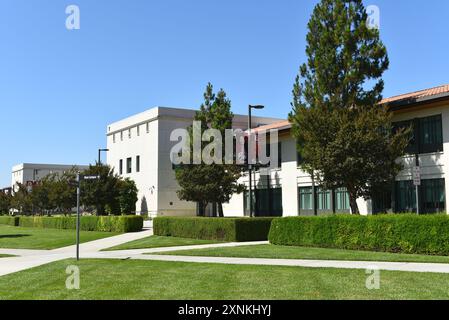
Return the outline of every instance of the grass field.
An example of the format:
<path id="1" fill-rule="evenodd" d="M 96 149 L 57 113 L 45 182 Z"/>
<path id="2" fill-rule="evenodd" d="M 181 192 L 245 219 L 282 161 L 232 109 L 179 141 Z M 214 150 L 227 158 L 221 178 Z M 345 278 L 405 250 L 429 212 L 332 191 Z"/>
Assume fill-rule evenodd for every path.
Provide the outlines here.
<path id="1" fill-rule="evenodd" d="M 75 230 L 46 229 L 34 228 L 26 228 L 0 225 L 0 248 L 17 249 L 53 249 L 68 246 L 75 244 L 76 239 Z M 91 232 L 84 231 L 80 232 L 80 242 L 87 242 L 116 235 L 118 233 L 100 232 Z"/>
<path id="2" fill-rule="evenodd" d="M 154 299 L 188 300 L 205 299 L 229 300 L 280 299 L 296 300 L 309 299 L 449 299 L 449 275 L 443 274 L 397 272 L 381 271 L 380 276 L 380 290 L 368 290 L 366 286 L 367 276 L 364 270 L 322 269 L 287 267 L 205 264 L 127 260 L 83 260 L 78 263 L 73 260 L 65 260 L 14 274 L 0 277 L 0 299 L 13 300 L 17 299 L 34 300 L 65 299 L 135 299 L 139 300 Z M 80 269 L 80 290 L 67 290 L 65 286 L 67 277 L 66 267 L 70 265 L 77 265 Z"/>
<path id="3" fill-rule="evenodd" d="M 107 251 L 116 250 L 144 249 L 148 248 L 171 247 L 180 246 L 199 245 L 217 243 L 216 241 L 208 240 L 201 240 L 182 238 L 170 237 L 154 236 L 145 238 L 120 245 L 112 248 L 108 248 Z"/>
<path id="4" fill-rule="evenodd" d="M 230 257 L 261 258 L 276 259 L 296 259 L 319 260 L 338 260 L 361 261 L 378 261 L 401 262 L 417 262 L 440 263 L 449 263 L 449 256 L 438 256 L 403 254 L 363 251 L 359 251 L 335 249 L 296 247 L 265 245 L 258 246 L 249 246 L 222 248 L 202 249 L 161 253 L 159 254 L 172 255 L 197 256 Z"/>
<path id="5" fill-rule="evenodd" d="M 14 257 L 12 255 L 8 255 L 0 254 L 0 258 Z"/>

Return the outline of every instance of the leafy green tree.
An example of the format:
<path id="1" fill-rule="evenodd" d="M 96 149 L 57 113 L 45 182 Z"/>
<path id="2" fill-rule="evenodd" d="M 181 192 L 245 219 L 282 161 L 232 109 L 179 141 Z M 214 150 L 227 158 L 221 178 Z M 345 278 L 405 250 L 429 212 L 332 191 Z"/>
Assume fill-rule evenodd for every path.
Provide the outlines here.
<path id="1" fill-rule="evenodd" d="M 61 174 L 52 174 L 46 178 L 52 181 L 51 187 L 49 191 L 49 197 L 53 207 L 66 214 L 70 213 L 72 209 L 76 206 L 76 187 L 75 183 L 76 179 L 76 176 L 79 170 L 76 166 L 71 169 Z"/>
<path id="2" fill-rule="evenodd" d="M 402 155 L 409 140 L 409 130 L 392 131 L 391 115 L 379 104 L 384 86 L 382 75 L 388 68 L 389 62 L 386 48 L 380 39 L 379 30 L 367 28 L 367 13 L 361 0 L 321 0 L 314 10 L 308 25 L 307 44 L 306 53 L 309 60 L 300 67 L 300 74 L 296 79 L 293 91 L 293 109 L 289 117 L 293 125 L 292 131 L 298 142 L 298 149 L 303 161 L 302 168 L 313 174 L 322 186 L 329 189 L 341 187 L 346 187 L 349 193 L 351 209 L 354 214 L 359 213 L 356 199 L 360 197 L 369 198 L 377 188 L 393 180 L 402 167 L 396 163 L 396 159 Z"/>
<path id="3" fill-rule="evenodd" d="M 4 214 L 2 215 L 8 214 L 11 207 L 12 196 L 11 195 L 0 191 L 0 214 Z"/>
<path id="4" fill-rule="evenodd" d="M 135 214 L 136 210 L 136 204 L 138 200 L 138 190 L 135 182 L 128 178 L 124 179 L 125 180 L 120 180 L 118 184 L 119 192 L 118 200 L 120 209 L 122 215 L 126 215 Z"/>
<path id="5" fill-rule="evenodd" d="M 27 214 L 32 213 L 32 205 L 33 205 L 31 196 L 29 191 L 26 185 L 18 183 L 17 183 L 15 187 L 14 188 L 14 192 L 13 196 L 11 200 L 11 207 L 16 210 L 21 214 Z"/>
<path id="6" fill-rule="evenodd" d="M 119 197 L 119 178 L 109 166 L 96 164 L 98 165 L 91 165 L 87 170 L 83 172 L 83 175 L 92 176 L 98 176 L 101 178 L 97 180 L 92 180 L 82 181 L 81 188 L 82 191 L 81 196 L 81 200 L 82 204 L 88 207 L 95 207 L 97 215 L 102 216 L 108 213 L 112 214 L 116 214 L 118 206 L 117 205 L 117 200 Z M 108 212 L 105 210 L 109 208 Z"/>
<path id="7" fill-rule="evenodd" d="M 214 154 L 219 150 L 211 150 L 211 156 L 217 159 L 221 159 L 221 163 L 206 164 L 206 163 L 186 165 L 181 166 L 176 169 L 176 178 L 180 186 L 178 193 L 179 199 L 198 203 L 199 207 L 199 214 L 204 216 L 205 208 L 209 202 L 216 207 L 219 216 L 223 216 L 223 211 L 222 204 L 229 201 L 233 194 L 244 192 L 244 185 L 237 183 L 242 174 L 241 169 L 235 165 L 225 164 L 225 153 L 224 144 L 220 154 Z M 201 122 L 201 135 L 203 135 L 204 131 L 211 128 L 217 130 L 221 133 L 222 141 L 224 141 L 226 129 L 232 129 L 232 125 L 234 116 L 231 110 L 231 102 L 227 97 L 225 91 L 221 89 L 217 94 L 214 94 L 212 84 L 209 83 L 204 94 L 204 102 L 195 116 L 195 120 Z M 193 127 L 189 128 L 191 161 L 193 162 Z M 209 142 L 202 141 L 202 151 Z"/>
<path id="8" fill-rule="evenodd" d="M 50 177 L 46 177 L 33 186 L 32 190 L 29 195 L 31 200 L 33 210 L 33 214 L 42 214 L 46 211 L 50 211 L 56 208 L 51 201 L 49 195 L 51 190 L 54 186 L 54 181 Z"/>

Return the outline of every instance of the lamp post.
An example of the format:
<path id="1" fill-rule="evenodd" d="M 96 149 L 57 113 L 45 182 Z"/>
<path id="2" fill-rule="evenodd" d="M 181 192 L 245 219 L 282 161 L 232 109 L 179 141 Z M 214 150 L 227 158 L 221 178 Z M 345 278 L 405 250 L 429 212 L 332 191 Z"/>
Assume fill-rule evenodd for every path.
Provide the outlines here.
<path id="1" fill-rule="evenodd" d="M 107 152 L 110 150 L 108 149 L 98 149 L 98 165 L 101 165 L 101 152 Z"/>
<path id="2" fill-rule="evenodd" d="M 248 163 L 249 183 L 249 211 L 250 217 L 253 217 L 252 188 L 252 163 L 249 163 L 253 160 L 248 158 L 251 153 L 250 149 L 251 143 L 252 119 L 252 109 L 256 109 L 259 110 L 264 109 L 264 106 L 260 105 L 249 105 L 248 110 L 248 154 L 247 159 Z"/>

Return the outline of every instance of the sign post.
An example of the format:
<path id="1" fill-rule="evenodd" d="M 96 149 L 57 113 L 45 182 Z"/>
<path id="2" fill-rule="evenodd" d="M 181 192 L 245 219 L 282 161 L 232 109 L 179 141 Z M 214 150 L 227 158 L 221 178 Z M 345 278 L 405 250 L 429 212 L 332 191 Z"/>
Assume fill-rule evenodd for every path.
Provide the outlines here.
<path id="1" fill-rule="evenodd" d="M 76 179 L 77 187 L 77 212 L 76 231 L 76 258 L 78 262 L 79 260 L 79 254 L 80 234 L 80 186 L 81 176 L 78 172 Z"/>
<path id="2" fill-rule="evenodd" d="M 101 176 L 83 176 L 78 173 L 76 178 L 77 192 L 77 208 L 76 229 L 76 258 L 78 262 L 80 259 L 79 251 L 80 243 L 80 203 L 81 185 L 81 181 L 84 180 L 99 180 Z"/>
<path id="3" fill-rule="evenodd" d="M 418 216 L 420 214 L 419 197 L 419 187 L 421 184 L 421 169 L 419 166 L 415 166 L 413 169 L 413 181 L 416 191 L 416 198 L 417 212 Z"/>

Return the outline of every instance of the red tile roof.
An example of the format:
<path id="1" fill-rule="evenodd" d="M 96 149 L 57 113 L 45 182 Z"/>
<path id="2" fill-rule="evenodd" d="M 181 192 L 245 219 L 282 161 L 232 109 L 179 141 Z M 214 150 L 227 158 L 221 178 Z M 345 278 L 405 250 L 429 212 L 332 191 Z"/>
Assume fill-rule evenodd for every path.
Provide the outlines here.
<path id="1" fill-rule="evenodd" d="M 444 85 L 432 88 L 404 94 L 387 98 L 381 101 L 381 104 L 385 104 L 394 102 L 398 102 L 403 100 L 416 99 L 426 98 L 442 94 L 449 93 L 449 84 L 445 84 L 447 85 Z"/>
<path id="2" fill-rule="evenodd" d="M 380 104 L 386 104 L 394 102 L 399 102 L 403 100 L 416 99 L 427 98 L 447 93 L 449 94 L 449 84 L 444 85 L 432 88 L 404 94 L 387 98 L 381 101 Z M 252 129 L 253 133 L 272 130 L 272 129 L 283 130 L 291 129 L 292 125 L 288 120 L 282 121 Z"/>
<path id="3" fill-rule="evenodd" d="M 291 127 L 291 125 L 289 121 L 287 120 L 282 121 L 278 122 L 252 129 L 253 134 L 254 133 L 257 132 L 275 130 L 275 129 L 279 130 L 290 129 Z"/>

